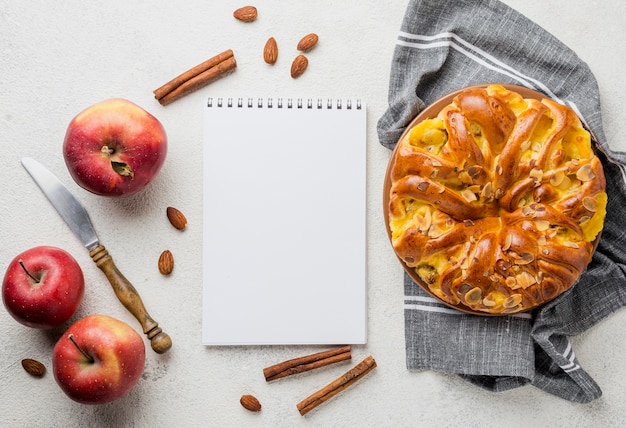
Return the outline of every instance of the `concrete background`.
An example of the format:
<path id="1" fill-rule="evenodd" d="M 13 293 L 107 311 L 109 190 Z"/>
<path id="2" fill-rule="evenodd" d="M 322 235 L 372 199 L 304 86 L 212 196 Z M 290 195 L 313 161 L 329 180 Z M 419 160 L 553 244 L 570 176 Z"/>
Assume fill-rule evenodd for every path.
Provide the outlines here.
<path id="1" fill-rule="evenodd" d="M 499 394 L 484 391 L 454 376 L 431 372 L 407 372 L 404 362 L 402 272 L 385 237 L 380 192 L 390 152 L 379 145 L 374 125 L 386 108 L 389 65 L 406 3 L 365 0 L 298 2 L 259 1 L 259 19 L 250 25 L 236 22 L 231 13 L 244 3 L 199 1 L 175 2 L 157 1 L 57 2 L 0 0 L 0 142 L 2 149 L 0 221 L 0 273 L 17 253 L 36 245 L 56 245 L 68 250 L 80 263 L 86 276 L 86 297 L 73 320 L 92 313 L 105 313 L 139 327 L 116 299 L 104 277 L 19 164 L 22 156 L 32 156 L 45 164 L 63 180 L 88 209 L 100 237 L 121 269 L 137 287 L 150 313 L 174 339 L 174 348 L 162 357 L 148 350 L 144 375 L 134 390 L 121 400 L 101 406 L 85 406 L 72 402 L 59 390 L 50 371 L 42 380 L 29 377 L 20 366 L 21 358 L 37 358 L 51 370 L 51 349 L 67 325 L 51 331 L 36 331 L 17 324 L 3 308 L 0 313 L 0 425 L 8 427 L 93 427 L 118 426 L 151 427 L 303 427 L 539 426 L 616 427 L 626 424 L 626 368 L 623 356 L 626 352 L 626 311 L 619 312 L 572 341 L 581 364 L 601 386 L 604 396 L 586 406 L 563 401 L 531 386 Z M 201 105 L 207 96 L 361 98 L 368 105 L 368 254 L 369 344 L 352 348 L 354 363 L 371 354 L 379 367 L 358 384 L 304 417 L 299 416 L 295 404 L 351 367 L 344 364 L 266 385 L 261 368 L 282 360 L 318 351 L 321 347 L 206 347 L 201 345 L 202 153 Z M 87 193 L 72 182 L 63 161 L 61 145 L 69 120 L 85 107 L 109 97 L 124 97 L 142 106 L 162 120 L 170 140 L 168 159 L 158 178 L 142 194 L 124 199 L 107 199 Z M 504 1 L 553 33 L 588 62 L 599 82 L 607 137 L 615 149 L 626 150 L 625 94 L 623 78 L 626 4 L 617 0 L 508 0 Z M 227 48 L 232 48 L 239 63 L 235 73 L 167 107 L 159 106 L 151 92 L 174 76 Z M 309 55 L 310 67 L 300 79 L 292 80 L 288 72 L 298 39 L 311 31 L 320 34 L 320 44 Z M 183 233 L 171 228 L 164 214 L 168 204 L 182 209 L 190 223 Z M 279 40 L 279 60 L 272 68 L 262 61 L 262 48 L 269 35 Z M 162 277 L 155 266 L 163 249 L 171 249 L 177 264 L 171 277 Z M 243 393 L 255 394 L 265 406 L 260 414 L 247 413 L 238 403 Z M 242 265 L 242 279 L 254 279 Z"/>

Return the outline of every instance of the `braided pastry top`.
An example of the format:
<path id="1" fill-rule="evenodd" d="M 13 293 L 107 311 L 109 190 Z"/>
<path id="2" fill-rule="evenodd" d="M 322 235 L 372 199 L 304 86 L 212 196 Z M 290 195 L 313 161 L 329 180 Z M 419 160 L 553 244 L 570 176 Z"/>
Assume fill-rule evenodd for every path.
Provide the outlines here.
<path id="1" fill-rule="evenodd" d="M 602 164 L 592 149 L 590 136 L 572 109 L 548 99 L 526 99 L 516 92 L 497 85 L 484 88 L 470 88 L 460 93 L 435 118 L 423 120 L 406 132 L 400 140 L 389 165 L 390 192 L 388 214 L 392 245 L 399 258 L 416 273 L 434 295 L 451 305 L 464 305 L 475 311 L 492 314 L 514 313 L 531 309 L 554 298 L 572 286 L 590 262 L 596 238 L 602 230 L 607 205 L 606 185 Z"/>

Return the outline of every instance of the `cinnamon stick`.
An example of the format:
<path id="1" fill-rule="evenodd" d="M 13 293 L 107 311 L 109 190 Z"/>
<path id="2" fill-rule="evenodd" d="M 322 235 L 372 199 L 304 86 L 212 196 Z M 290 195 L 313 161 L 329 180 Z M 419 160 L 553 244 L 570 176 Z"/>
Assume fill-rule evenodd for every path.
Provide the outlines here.
<path id="1" fill-rule="evenodd" d="M 156 98 L 163 106 L 205 85 L 232 70 L 236 67 L 236 61 L 232 50 L 228 49 L 181 74 L 160 87 L 153 91 Z"/>
<path id="2" fill-rule="evenodd" d="M 355 383 L 376 367 L 376 362 L 372 356 L 368 356 L 353 368 L 323 388 L 314 393 L 297 404 L 297 408 L 301 415 L 304 415 L 318 406 L 331 398 Z"/>
<path id="3" fill-rule="evenodd" d="M 351 359 L 351 348 L 349 345 L 330 350 L 316 353 L 301 357 L 292 359 L 267 367 L 263 371 L 264 375 L 267 382 L 292 375 L 301 373 L 345 360 Z"/>

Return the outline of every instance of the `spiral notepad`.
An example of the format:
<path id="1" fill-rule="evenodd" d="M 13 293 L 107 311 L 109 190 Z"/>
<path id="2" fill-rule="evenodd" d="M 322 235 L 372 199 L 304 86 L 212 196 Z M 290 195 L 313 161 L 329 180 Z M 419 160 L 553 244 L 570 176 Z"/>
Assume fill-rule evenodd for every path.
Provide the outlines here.
<path id="1" fill-rule="evenodd" d="M 357 100 L 217 98 L 208 100 L 204 108 L 203 175 L 203 309 L 202 342 L 207 345 L 349 344 L 365 344 L 367 335 L 366 269 L 366 106 Z"/>

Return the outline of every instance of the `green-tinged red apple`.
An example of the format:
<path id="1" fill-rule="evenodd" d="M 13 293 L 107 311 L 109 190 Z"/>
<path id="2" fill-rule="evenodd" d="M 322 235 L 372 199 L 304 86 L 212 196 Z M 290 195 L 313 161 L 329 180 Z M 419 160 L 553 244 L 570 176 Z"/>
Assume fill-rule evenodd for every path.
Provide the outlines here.
<path id="1" fill-rule="evenodd" d="M 145 363 L 145 348 L 142 338 L 134 329 L 124 322 L 110 316 L 97 314 L 85 317 L 75 322 L 57 342 L 53 350 L 52 359 L 55 380 L 68 397 L 77 402 L 85 404 L 101 404 L 117 400 L 131 391 L 141 376 Z"/>
<path id="2" fill-rule="evenodd" d="M 95 194 L 107 196 L 125 196 L 134 194 L 149 184 L 159 172 L 166 158 L 168 144 L 165 130 L 159 120 L 141 107 L 125 99 L 115 98 L 97 103 L 87 108 L 72 119 L 68 126 L 63 145 L 63 152 L 68 171 L 78 185 Z"/>
<path id="3" fill-rule="evenodd" d="M 82 300 L 84 293 L 84 278 L 82 270 L 76 260 L 67 252 L 59 248 L 51 246 L 38 246 L 29 249 L 17 255 L 10 263 L 6 271 L 2 285 L 2 299 L 7 310 L 14 319 L 22 324 L 30 327 L 43 329 L 57 327 L 69 319 L 77 310 Z"/>

